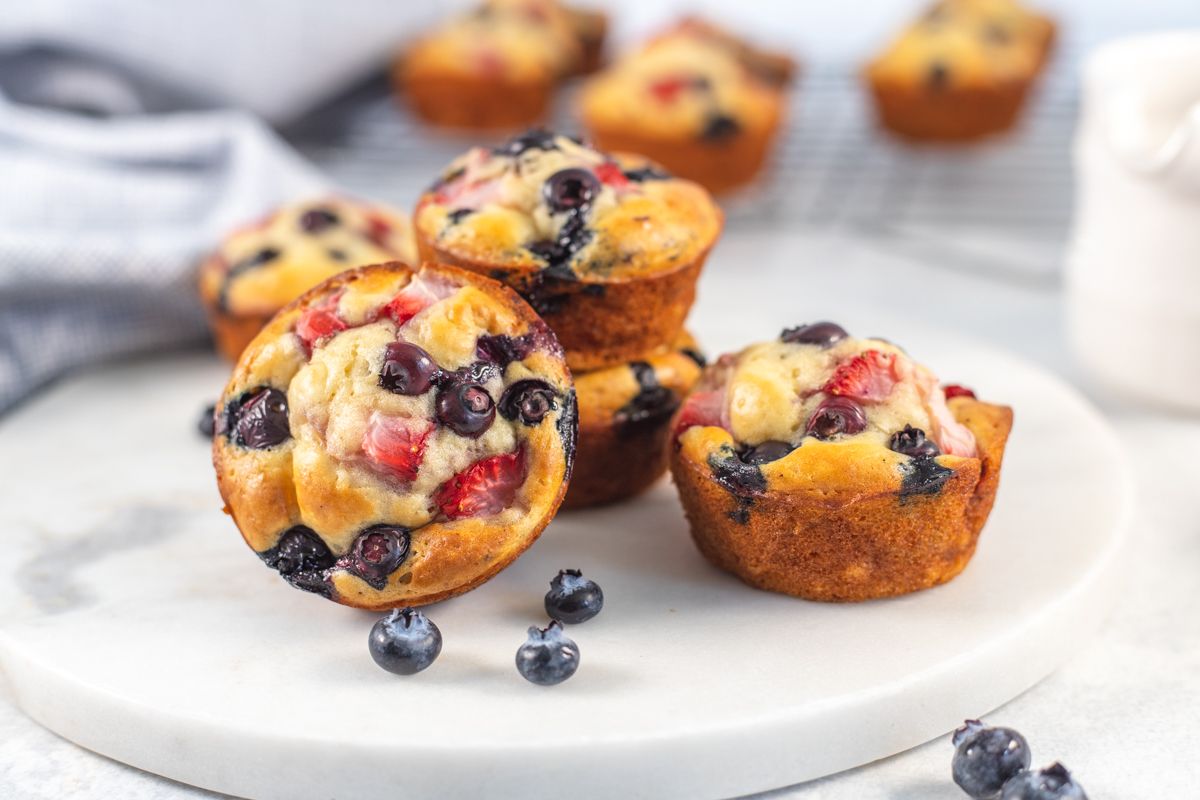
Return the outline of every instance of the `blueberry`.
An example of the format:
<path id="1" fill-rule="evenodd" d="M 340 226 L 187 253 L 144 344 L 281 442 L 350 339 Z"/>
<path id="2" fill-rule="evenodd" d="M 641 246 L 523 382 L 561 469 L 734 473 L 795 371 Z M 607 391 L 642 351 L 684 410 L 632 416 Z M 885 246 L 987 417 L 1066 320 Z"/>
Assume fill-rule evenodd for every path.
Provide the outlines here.
<path id="1" fill-rule="evenodd" d="M 701 140 L 712 142 L 718 142 L 726 140 L 740 134 L 741 126 L 735 118 L 729 115 L 721 113 L 715 113 L 708 118 L 700 135 Z"/>
<path id="2" fill-rule="evenodd" d="M 331 593 L 326 581 L 327 571 L 335 565 L 335 560 L 327 545 L 312 529 L 299 524 L 283 532 L 276 546 L 259 555 L 269 567 L 276 570 L 290 585 L 303 590 L 317 593 L 328 597 Z"/>
<path id="3" fill-rule="evenodd" d="M 950 69 L 946 63 L 939 61 L 934 61 L 929 65 L 926 79 L 927 85 L 931 90 L 938 91 L 943 90 L 949 85 L 950 79 Z"/>
<path id="4" fill-rule="evenodd" d="M 329 248 L 327 251 L 328 256 L 334 261 L 343 262 L 348 259 L 347 253 L 343 250 L 336 248 Z"/>
<path id="5" fill-rule="evenodd" d="M 458 208 L 449 212 L 447 216 L 451 224 L 458 224 L 466 217 L 475 212 L 474 209 L 466 208 Z"/>
<path id="6" fill-rule="evenodd" d="M 537 149 L 545 151 L 557 150 L 556 135 L 543 129 L 532 129 L 513 137 L 502 145 L 494 149 L 493 153 L 498 155 L 519 156 L 531 149 Z"/>
<path id="7" fill-rule="evenodd" d="M 772 462 L 784 457 L 795 449 L 790 443 L 776 440 L 768 440 L 756 446 L 750 447 L 741 452 L 739 456 L 743 462 L 753 465 L 760 465 Z"/>
<path id="8" fill-rule="evenodd" d="M 931 440 L 927 439 L 923 430 L 906 425 L 904 429 L 893 434 L 889 442 L 889 448 L 895 452 L 915 458 L 931 458 L 940 455 L 940 448 Z"/>
<path id="9" fill-rule="evenodd" d="M 404 527 L 386 524 L 379 524 L 367 528 L 358 536 L 352 548 L 351 569 L 377 589 L 383 589 L 388 577 L 407 557 L 410 547 L 410 532 Z"/>
<path id="10" fill-rule="evenodd" d="M 528 628 L 528 639 L 516 652 L 516 665 L 518 672 L 527 680 L 538 685 L 555 685 L 571 677 L 578 668 L 580 657 L 579 649 L 575 642 L 563 634 L 562 623 L 553 620 L 544 630 L 535 626 Z"/>
<path id="11" fill-rule="evenodd" d="M 1073 778 L 1067 769 L 1060 763 L 1056 762 L 1050 766 L 1037 770 L 1021 772 L 1004 783 L 1001 800 L 1088 800 L 1084 790 Z"/>
<path id="12" fill-rule="evenodd" d="M 395 394 L 411 396 L 421 395 L 431 387 L 440 374 L 438 366 L 427 352 L 417 345 L 402 341 L 397 341 L 388 344 L 385 350 L 379 378 L 380 386 Z"/>
<path id="13" fill-rule="evenodd" d="M 969 795 L 978 800 L 989 800 L 998 797 L 1005 782 L 1029 766 L 1031 758 L 1030 749 L 1025 739 L 1013 729 L 1001 727 L 990 727 L 977 720 L 969 720 L 953 734 L 952 742 L 956 748 L 952 763 L 952 775 L 955 783 Z"/>
<path id="14" fill-rule="evenodd" d="M 495 414 L 495 406 L 491 397 L 481 385 L 455 381 L 439 390 L 436 400 L 436 419 L 461 436 L 476 438 L 482 435 L 493 422 Z"/>
<path id="15" fill-rule="evenodd" d="M 835 323 L 825 321 L 785 329 L 781 334 L 781 340 L 786 343 L 805 344 L 816 345 L 827 348 L 848 337 L 848 333 L 840 326 Z"/>
<path id="16" fill-rule="evenodd" d="M 305 212 L 300 219 L 300 227 L 308 234 L 317 234 L 330 227 L 336 226 L 340 221 L 339 217 L 332 211 L 322 208 L 316 208 Z"/>
<path id="17" fill-rule="evenodd" d="M 231 410 L 233 437 L 237 444 L 253 449 L 266 449 L 277 445 L 290 438 L 287 397 L 282 391 L 272 388 L 262 388 L 256 392 L 240 399 L 235 406 L 231 403 Z"/>
<path id="18" fill-rule="evenodd" d="M 827 440 L 839 435 L 854 435 L 864 430 L 867 426 L 867 416 L 862 406 L 852 398 L 841 396 L 830 396 L 821 402 L 811 415 L 806 426 L 806 434 L 823 440 Z"/>
<path id="19" fill-rule="evenodd" d="M 409 608 L 394 610 L 374 624 L 369 636 L 369 649 L 372 657 L 381 668 L 398 675 L 413 675 L 429 667 L 439 656 L 442 646 L 442 637 L 439 628 L 419 611 Z"/>
<path id="20" fill-rule="evenodd" d="M 572 569 L 560 571 L 550 584 L 550 591 L 545 595 L 544 604 L 547 614 L 553 619 L 566 624 L 577 624 L 587 621 L 599 614 L 603 607 L 604 599 L 602 590 L 594 581 L 583 578 L 581 571 Z"/>
<path id="21" fill-rule="evenodd" d="M 648 166 L 625 171 L 624 176 L 630 181 L 638 183 L 655 180 L 668 180 L 671 176 L 666 172 L 656 167 Z"/>
<path id="22" fill-rule="evenodd" d="M 541 380 L 526 379 L 517 382 L 506 389 L 499 402 L 499 411 L 504 418 L 511 420 L 520 419 L 523 424 L 532 426 L 539 424 L 548 412 L 556 407 L 556 394 L 550 385 Z"/>
<path id="23" fill-rule="evenodd" d="M 581 168 L 567 168 L 552 174 L 544 183 L 542 189 L 543 199 L 552 212 L 587 209 L 602 187 L 599 181 L 591 171 Z"/>
<path id="24" fill-rule="evenodd" d="M 205 437 L 211 439 L 214 434 L 216 425 L 215 412 L 215 405 L 209 403 L 203 410 L 197 422 L 197 428 L 200 434 Z"/>

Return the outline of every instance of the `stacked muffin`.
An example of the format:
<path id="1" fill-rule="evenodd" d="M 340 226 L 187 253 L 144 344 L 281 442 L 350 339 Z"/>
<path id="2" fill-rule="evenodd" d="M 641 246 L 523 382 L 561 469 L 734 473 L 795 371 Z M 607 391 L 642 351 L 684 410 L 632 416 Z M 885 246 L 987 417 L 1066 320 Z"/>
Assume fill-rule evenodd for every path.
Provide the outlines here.
<path id="1" fill-rule="evenodd" d="M 576 475 L 565 504 L 575 507 L 616 500 L 640 492 L 665 471 L 670 418 L 700 373 L 700 356 L 682 328 L 694 298 L 696 280 L 723 224 L 722 214 L 707 192 L 695 183 L 673 177 L 641 158 L 609 155 L 565 136 L 531 130 L 494 149 L 474 148 L 452 162 L 419 201 L 412 221 L 421 259 L 460 266 L 504 282 L 524 296 L 556 333 L 576 378 L 581 425 Z"/>

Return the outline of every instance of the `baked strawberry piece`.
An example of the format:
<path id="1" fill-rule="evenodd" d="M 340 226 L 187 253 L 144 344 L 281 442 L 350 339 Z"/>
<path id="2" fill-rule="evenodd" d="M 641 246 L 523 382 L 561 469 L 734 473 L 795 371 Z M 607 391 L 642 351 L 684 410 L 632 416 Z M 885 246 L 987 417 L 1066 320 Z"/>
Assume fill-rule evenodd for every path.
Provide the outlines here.
<path id="1" fill-rule="evenodd" d="M 966 566 L 993 503 L 1012 415 L 1011 408 L 982 402 L 962 386 L 944 391 L 934 374 L 887 340 L 855 338 L 831 322 L 787 328 L 779 338 L 721 358 L 707 370 L 675 419 L 671 467 L 696 543 L 710 561 L 758 587 L 816 600 L 860 600 L 907 593 L 950 580 Z"/>
<path id="2" fill-rule="evenodd" d="M 532 129 L 493 148 L 476 147 L 452 162 L 421 198 L 413 217 L 421 258 L 461 266 L 503 281 L 521 293 L 556 332 L 573 370 L 590 370 L 622 365 L 674 342 L 694 299 L 695 282 L 724 222 L 719 208 L 700 185 L 673 177 L 643 159 L 610 155 L 566 136 Z"/>
<path id="3" fill-rule="evenodd" d="M 351 606 L 377 609 L 425 604 L 466 591 L 496 574 L 536 539 L 562 500 L 574 456 L 577 423 L 574 392 L 561 348 L 548 328 L 517 295 L 490 279 L 448 267 L 429 265 L 418 271 L 394 262 L 346 272 L 316 287 L 280 312 L 242 354 L 218 406 L 214 453 L 218 484 L 229 511 L 248 544 L 292 585 Z"/>

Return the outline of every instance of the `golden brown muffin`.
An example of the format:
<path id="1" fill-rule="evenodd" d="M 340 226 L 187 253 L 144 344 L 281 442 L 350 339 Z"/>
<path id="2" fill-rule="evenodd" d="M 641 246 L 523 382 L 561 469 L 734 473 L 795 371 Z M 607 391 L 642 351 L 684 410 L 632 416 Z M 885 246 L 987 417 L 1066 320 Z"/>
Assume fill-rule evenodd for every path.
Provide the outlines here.
<path id="1" fill-rule="evenodd" d="M 350 268 L 394 258 L 412 263 L 417 255 L 410 222 L 404 213 L 382 206 L 365 204 L 344 197 L 330 196 L 283 206 L 255 223 L 232 232 L 200 267 L 199 290 L 219 352 L 233 361 L 274 314 L 305 291 L 328 278 Z"/>
<path id="2" fill-rule="evenodd" d="M 346 272 L 314 288 L 281 311 L 244 351 L 219 402 L 213 454 L 220 492 L 246 543 L 292 585 L 350 606 L 377 609 L 425 604 L 466 592 L 498 573 L 536 539 L 562 501 L 572 462 L 577 423 L 572 383 L 560 348 L 550 330 L 515 293 L 490 279 L 442 265 L 426 265 L 418 271 L 396 262 Z"/>
<path id="3" fill-rule="evenodd" d="M 420 201 L 413 217 L 419 253 L 425 259 L 454 264 L 504 281 L 520 291 L 557 334 L 573 371 L 587 371 L 626 363 L 675 340 L 693 301 L 696 279 L 722 227 L 722 214 L 705 190 L 692 182 L 676 179 L 638 159 L 614 157 L 564 136 L 531 130 L 494 149 L 475 148 L 451 163 Z"/>
<path id="4" fill-rule="evenodd" d="M 894 345 L 879 339 L 853 339 L 831 322 L 788 329 L 778 341 L 754 345 L 711 366 L 678 415 L 670 465 L 696 544 L 709 561 L 756 587 L 814 600 L 855 601 L 905 594 L 949 581 L 965 568 L 993 504 L 1012 415 L 1010 408 L 981 402 L 961 387 L 939 387 L 935 376 Z"/>
<path id="5" fill-rule="evenodd" d="M 1007 130 L 1017 122 L 1029 89 L 1047 61 L 1055 34 L 1052 20 L 1030 11 L 1013 0 L 941 0 L 904 31 L 885 52 L 868 65 L 864 74 L 874 97 L 881 124 L 904 137 L 921 140 L 966 141 Z"/>
<path id="6" fill-rule="evenodd" d="M 454 18 L 413 42 L 392 68 L 393 83 L 422 118 L 437 125 L 472 129 L 519 128 L 544 118 L 553 89 L 560 80 L 578 71 L 584 55 L 574 19 L 559 3 L 548 0 L 490 0 L 469 13 Z"/>
<path id="7" fill-rule="evenodd" d="M 579 100 L 585 126 L 599 147 L 609 150 L 635 152 L 664 165 L 671 172 L 698 182 L 716 194 L 750 183 L 763 166 L 784 115 L 787 97 L 785 89 L 795 69 L 794 62 L 785 56 L 757 50 L 717 27 L 692 19 L 651 40 L 644 48 L 623 58 L 588 81 Z"/>
<path id="8" fill-rule="evenodd" d="M 562 507 L 573 509 L 613 502 L 631 497 L 645 490 L 666 472 L 671 421 L 681 402 L 699 378 L 704 361 L 693 338 L 685 332 L 675 343 L 628 364 L 575 375 L 579 412 L 579 435 L 577 455 L 571 483 Z"/>

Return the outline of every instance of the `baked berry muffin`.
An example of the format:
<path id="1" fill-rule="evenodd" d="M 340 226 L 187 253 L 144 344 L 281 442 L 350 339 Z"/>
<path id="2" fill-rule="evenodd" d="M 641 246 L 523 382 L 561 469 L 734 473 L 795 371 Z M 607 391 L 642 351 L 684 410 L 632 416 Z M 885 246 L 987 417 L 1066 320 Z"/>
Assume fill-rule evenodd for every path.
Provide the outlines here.
<path id="1" fill-rule="evenodd" d="M 982 402 L 962 387 L 941 387 L 932 373 L 885 340 L 853 338 L 835 324 L 824 322 L 785 330 L 779 340 L 753 345 L 710 366 L 677 416 L 670 464 L 697 546 L 710 561 L 756 587 L 814 600 L 856 601 L 908 593 L 948 581 L 965 568 L 993 504 L 1012 415 L 1011 408 Z"/>
<path id="2" fill-rule="evenodd" d="M 750 182 L 761 170 L 784 115 L 787 95 L 784 89 L 795 67 L 788 57 L 760 52 L 714 27 L 692 19 L 650 41 L 643 49 L 625 57 L 589 80 L 582 91 L 580 106 L 585 127 L 600 148 L 639 153 L 661 164 L 677 175 L 697 181 L 717 194 Z"/>
<path id="3" fill-rule="evenodd" d="M 970 140 L 1007 130 L 1017 122 L 1029 90 L 1045 64 L 1056 32 L 1052 20 L 1030 11 L 1013 0 L 941 0 L 904 31 L 881 55 L 867 66 L 865 76 L 874 97 L 880 122 L 889 129 L 911 139 L 953 141 Z"/>
<path id="4" fill-rule="evenodd" d="M 571 368 L 579 372 L 625 364 L 675 340 L 694 299 L 695 281 L 722 228 L 722 213 L 702 186 L 672 177 L 641 159 L 612 156 L 567 137 L 537 130 L 525 133 L 494 149 L 475 148 L 452 162 L 420 200 L 413 219 L 421 258 L 458 265 L 502 280 L 518 290 L 554 330 L 566 351 Z"/>
<path id="5" fill-rule="evenodd" d="M 236 360 L 246 345 L 281 308 L 318 283 L 351 267 L 392 259 L 414 262 L 416 253 L 411 226 L 405 214 L 382 206 L 365 204 L 343 197 L 332 196 L 286 205 L 258 221 L 232 232 L 202 265 L 199 274 L 199 291 L 219 351 L 231 360 Z"/>
<path id="6" fill-rule="evenodd" d="M 469 13 L 458 16 L 413 42 L 393 66 L 392 81 L 422 119 L 438 125 L 473 129 L 519 128 L 544 118 L 555 84 L 579 70 L 584 56 L 573 17 L 559 3 L 542 0 L 490 0 Z"/>
<path id="7" fill-rule="evenodd" d="M 596 9 L 567 6 L 567 10 L 581 50 L 579 65 L 576 74 L 589 74 L 599 69 L 604 59 L 604 47 L 608 31 L 608 15 Z"/>
<path id="8" fill-rule="evenodd" d="M 633 496 L 645 490 L 666 472 L 672 418 L 687 394 L 699 378 L 704 361 L 693 338 L 685 332 L 671 345 L 628 364 L 575 375 L 579 412 L 579 433 L 577 457 L 570 486 L 563 504 L 563 508 L 579 508 L 613 502 Z"/>
<path id="9" fill-rule="evenodd" d="M 560 505 L 572 465 L 577 424 L 574 393 L 563 355 L 552 333 L 516 294 L 491 279 L 449 267 L 428 264 L 417 271 L 395 262 L 351 270 L 322 283 L 282 310 L 244 351 L 219 402 L 213 450 L 219 488 L 228 510 L 249 546 L 290 584 L 347 605 L 375 609 L 426 604 L 467 591 L 498 573 L 536 539 Z"/>

